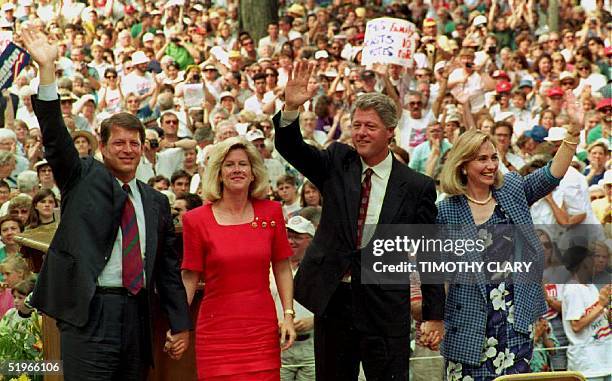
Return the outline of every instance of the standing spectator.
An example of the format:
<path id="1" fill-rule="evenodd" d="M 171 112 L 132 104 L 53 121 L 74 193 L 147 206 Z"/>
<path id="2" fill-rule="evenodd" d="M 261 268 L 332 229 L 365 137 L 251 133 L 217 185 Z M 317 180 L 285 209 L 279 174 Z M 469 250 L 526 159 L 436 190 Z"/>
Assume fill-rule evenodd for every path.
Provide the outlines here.
<path id="1" fill-rule="evenodd" d="M 281 353 L 281 381 L 309 381 L 315 379 L 314 332 L 314 317 L 312 313 L 298 302 L 294 301 L 296 338 L 292 347 Z M 295 276 L 307 248 L 310 244 L 315 232 L 315 228 L 312 222 L 301 216 L 294 216 L 289 219 L 286 225 L 288 238 L 292 253 L 289 259 L 293 276 Z M 274 282 L 271 282 L 272 295 L 274 299 L 279 323 L 283 320 L 283 313 L 281 299 Z"/>
<path id="2" fill-rule="evenodd" d="M 572 275 L 570 283 L 564 286 L 562 311 L 564 329 L 570 343 L 568 350 L 568 370 L 580 371 L 591 381 L 604 380 L 612 374 L 612 365 L 609 360 L 610 346 L 612 339 L 610 332 L 610 284 L 607 285 L 600 290 L 592 283 L 593 271 L 593 263 L 592 254 L 587 248 L 579 246 L 573 246 L 564 253 L 564 263 Z"/>

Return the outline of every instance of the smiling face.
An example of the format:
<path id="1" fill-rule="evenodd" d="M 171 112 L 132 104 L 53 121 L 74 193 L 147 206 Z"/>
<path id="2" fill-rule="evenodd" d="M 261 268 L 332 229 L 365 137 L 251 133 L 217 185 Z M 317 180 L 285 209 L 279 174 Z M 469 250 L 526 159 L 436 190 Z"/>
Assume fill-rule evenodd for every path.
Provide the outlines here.
<path id="1" fill-rule="evenodd" d="M 124 182 L 128 182 L 134 178 L 140 159 L 142 152 L 142 145 L 140 139 L 139 131 L 135 129 L 128 129 L 113 125 L 110 129 L 110 135 L 107 143 L 100 143 L 100 150 L 103 156 L 105 164 L 113 175 Z"/>
<path id="2" fill-rule="evenodd" d="M 368 165 L 373 166 L 384 160 L 388 153 L 388 144 L 393 135 L 393 129 L 386 127 L 377 112 L 373 109 L 356 109 L 353 116 L 351 131 L 351 136 L 353 145 L 359 154 Z"/>
<path id="3" fill-rule="evenodd" d="M 491 186 L 495 183 L 495 178 L 499 165 L 499 160 L 496 148 L 494 146 L 489 140 L 481 145 L 475 159 L 472 160 L 466 163 L 465 167 L 467 174 L 467 184 L 473 186 L 479 187 L 486 186 Z"/>
<path id="4" fill-rule="evenodd" d="M 245 150 L 241 148 L 235 148 L 229 152 L 223 161 L 221 167 L 221 179 L 223 186 L 223 192 L 243 192 L 248 193 L 250 185 L 255 179 L 252 170 L 251 163 Z"/>

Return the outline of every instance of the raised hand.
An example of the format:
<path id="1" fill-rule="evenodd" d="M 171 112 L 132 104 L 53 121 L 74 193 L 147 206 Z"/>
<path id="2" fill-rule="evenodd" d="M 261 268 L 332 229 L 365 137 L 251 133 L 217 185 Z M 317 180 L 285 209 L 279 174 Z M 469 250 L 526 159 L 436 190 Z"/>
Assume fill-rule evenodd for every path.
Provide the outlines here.
<path id="1" fill-rule="evenodd" d="M 41 67 L 54 67 L 56 59 L 58 58 L 58 47 L 55 41 L 50 41 L 45 34 L 30 25 L 22 28 L 21 31 L 22 38 L 26 49 L 36 63 L 37 62 Z"/>
<path id="2" fill-rule="evenodd" d="M 285 111 L 292 111 L 296 110 L 308 100 L 312 98 L 317 90 L 313 91 L 313 88 L 308 86 L 308 81 L 315 69 L 315 65 L 304 60 L 295 62 L 293 72 L 289 72 L 288 80 L 285 87 Z"/>

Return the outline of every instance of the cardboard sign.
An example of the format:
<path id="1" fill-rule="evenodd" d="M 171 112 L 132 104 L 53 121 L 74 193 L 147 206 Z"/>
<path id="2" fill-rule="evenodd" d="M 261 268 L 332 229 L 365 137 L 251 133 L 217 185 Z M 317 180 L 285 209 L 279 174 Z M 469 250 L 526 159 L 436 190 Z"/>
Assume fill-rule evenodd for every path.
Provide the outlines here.
<path id="1" fill-rule="evenodd" d="M 30 55 L 13 43 L 11 41 L 0 55 L 0 90 L 10 87 L 17 76 L 30 62 Z"/>
<path id="2" fill-rule="evenodd" d="M 370 65 L 374 63 L 380 63 L 387 64 L 391 63 L 401 65 L 406 67 L 412 65 L 416 42 L 419 37 L 416 26 L 412 23 L 405 20 L 385 17 L 372 20 L 367 23 L 363 49 L 362 54 L 362 65 Z"/>

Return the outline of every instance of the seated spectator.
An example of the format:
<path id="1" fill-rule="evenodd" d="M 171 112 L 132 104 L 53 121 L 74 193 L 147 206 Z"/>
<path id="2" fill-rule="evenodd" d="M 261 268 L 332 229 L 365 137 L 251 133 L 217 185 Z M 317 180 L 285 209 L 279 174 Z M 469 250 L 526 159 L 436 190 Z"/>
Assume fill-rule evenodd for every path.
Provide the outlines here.
<path id="1" fill-rule="evenodd" d="M 20 360 L 35 360 L 39 361 L 43 359 L 42 343 L 41 317 L 35 310 L 26 305 L 26 297 L 33 291 L 35 281 L 32 279 L 26 279 L 14 285 L 11 289 L 11 293 L 14 299 L 14 307 L 9 309 L 0 321 L 0 344 L 0 358 L 8 358 L 5 356 L 16 353 L 22 353 Z M 22 351 L 24 346 L 30 347 L 35 350 Z"/>
<path id="2" fill-rule="evenodd" d="M 43 189 L 36 193 L 32 200 L 31 206 L 26 224 L 26 229 L 33 229 L 43 225 L 47 225 L 55 222 L 55 209 L 59 207 L 58 202 L 53 192 L 48 189 Z"/>

